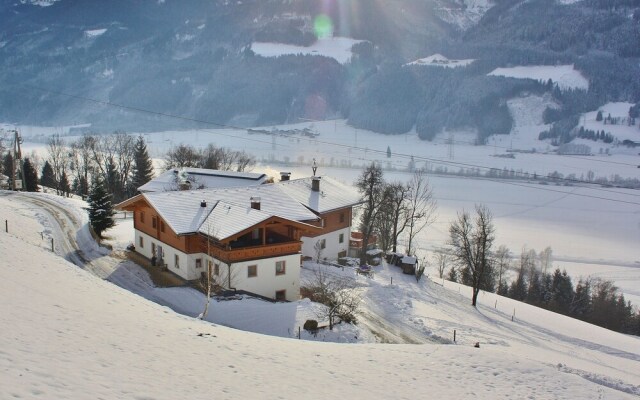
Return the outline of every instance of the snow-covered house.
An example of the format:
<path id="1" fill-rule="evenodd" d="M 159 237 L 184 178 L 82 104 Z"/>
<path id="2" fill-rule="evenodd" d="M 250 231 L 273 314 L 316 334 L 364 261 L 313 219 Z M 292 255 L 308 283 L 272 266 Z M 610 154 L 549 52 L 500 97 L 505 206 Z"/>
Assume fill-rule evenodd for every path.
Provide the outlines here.
<path id="1" fill-rule="evenodd" d="M 137 189 L 140 193 L 198 189 L 238 187 L 255 186 L 265 183 L 268 180 L 266 174 L 246 172 L 225 171 L 208 169 L 194 168 L 173 168 L 161 174 Z"/>
<path id="2" fill-rule="evenodd" d="M 324 246 L 320 257 L 334 259 L 347 252 L 353 206 L 360 202 L 356 192 L 330 178 L 313 177 L 262 185 L 232 188 L 142 193 L 120 204 L 116 208 L 134 212 L 135 250 L 159 265 L 165 265 L 171 271 L 186 280 L 198 280 L 210 264 L 215 278 L 224 287 L 247 291 L 271 298 L 293 300 L 298 298 L 301 255 L 315 257 L 315 245 Z"/>

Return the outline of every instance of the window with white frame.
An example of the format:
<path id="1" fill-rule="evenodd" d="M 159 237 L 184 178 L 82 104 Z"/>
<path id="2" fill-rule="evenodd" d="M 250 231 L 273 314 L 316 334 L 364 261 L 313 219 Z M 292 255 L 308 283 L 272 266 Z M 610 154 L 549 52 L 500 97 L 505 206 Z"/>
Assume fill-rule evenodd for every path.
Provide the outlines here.
<path id="1" fill-rule="evenodd" d="M 344 233 L 340 233 L 342 234 L 339 234 L 339 243 L 343 243 L 344 241 Z"/>
<path id="2" fill-rule="evenodd" d="M 286 268 L 285 261 L 277 261 L 275 265 L 275 274 L 278 275 L 284 275 L 286 272 Z"/>
<path id="3" fill-rule="evenodd" d="M 140 248 L 144 248 L 144 240 L 142 239 L 145 239 L 141 236 L 139 236 L 139 244 Z"/>
<path id="4" fill-rule="evenodd" d="M 198 270 L 198 268 L 202 268 L 202 259 L 199 258 L 195 260 L 195 266 Z"/>
<path id="5" fill-rule="evenodd" d="M 257 265 L 249 265 L 248 268 L 248 275 L 246 275 L 250 278 L 253 277 L 257 277 Z"/>
<path id="6" fill-rule="evenodd" d="M 176 254 L 174 256 L 174 262 L 175 268 L 180 268 L 179 261 L 179 256 L 180 255 Z"/>

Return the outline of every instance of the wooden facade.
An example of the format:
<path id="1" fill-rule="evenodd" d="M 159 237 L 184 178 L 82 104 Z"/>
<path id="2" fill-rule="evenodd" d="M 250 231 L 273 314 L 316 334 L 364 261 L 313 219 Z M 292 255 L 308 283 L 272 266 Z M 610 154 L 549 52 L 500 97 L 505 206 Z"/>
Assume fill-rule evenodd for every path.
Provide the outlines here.
<path id="1" fill-rule="evenodd" d="M 304 236 L 311 237 L 315 237 L 319 236 L 342 229 L 348 228 L 351 226 L 352 216 L 352 206 L 317 215 L 321 219 L 318 221 L 309 221 L 308 223 L 321 229 L 315 232 L 306 233 Z"/>
<path id="2" fill-rule="evenodd" d="M 305 224 L 273 216 L 262 222 L 222 240 L 207 237 L 207 235 L 197 232 L 181 235 L 176 234 L 165 220 L 142 198 L 141 198 L 121 207 L 126 210 L 134 212 L 134 229 L 139 231 L 186 254 L 207 253 L 217 259 L 230 263 L 282 256 L 300 253 L 302 247 L 301 236 L 312 235 L 322 230 L 309 224 Z M 337 215 L 331 218 L 339 221 L 341 216 Z"/>

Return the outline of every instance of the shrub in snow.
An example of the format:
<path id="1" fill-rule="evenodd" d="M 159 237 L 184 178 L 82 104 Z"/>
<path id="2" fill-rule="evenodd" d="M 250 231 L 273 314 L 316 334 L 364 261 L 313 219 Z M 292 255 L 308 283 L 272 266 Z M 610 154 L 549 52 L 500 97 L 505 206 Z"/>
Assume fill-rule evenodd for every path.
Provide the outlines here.
<path id="1" fill-rule="evenodd" d="M 313 332 L 317 331 L 318 329 L 318 321 L 316 320 L 306 320 L 303 326 L 303 327 L 306 331 Z"/>

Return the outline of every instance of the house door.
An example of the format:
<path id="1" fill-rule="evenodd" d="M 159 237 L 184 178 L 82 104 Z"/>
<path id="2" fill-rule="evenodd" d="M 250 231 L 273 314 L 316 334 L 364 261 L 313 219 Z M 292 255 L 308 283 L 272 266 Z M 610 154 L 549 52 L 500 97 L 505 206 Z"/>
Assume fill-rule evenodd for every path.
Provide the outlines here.
<path id="1" fill-rule="evenodd" d="M 163 251 L 162 246 L 158 245 L 157 247 L 156 245 L 157 250 L 156 253 L 157 265 L 163 266 L 164 265 L 163 256 L 164 255 Z"/>

